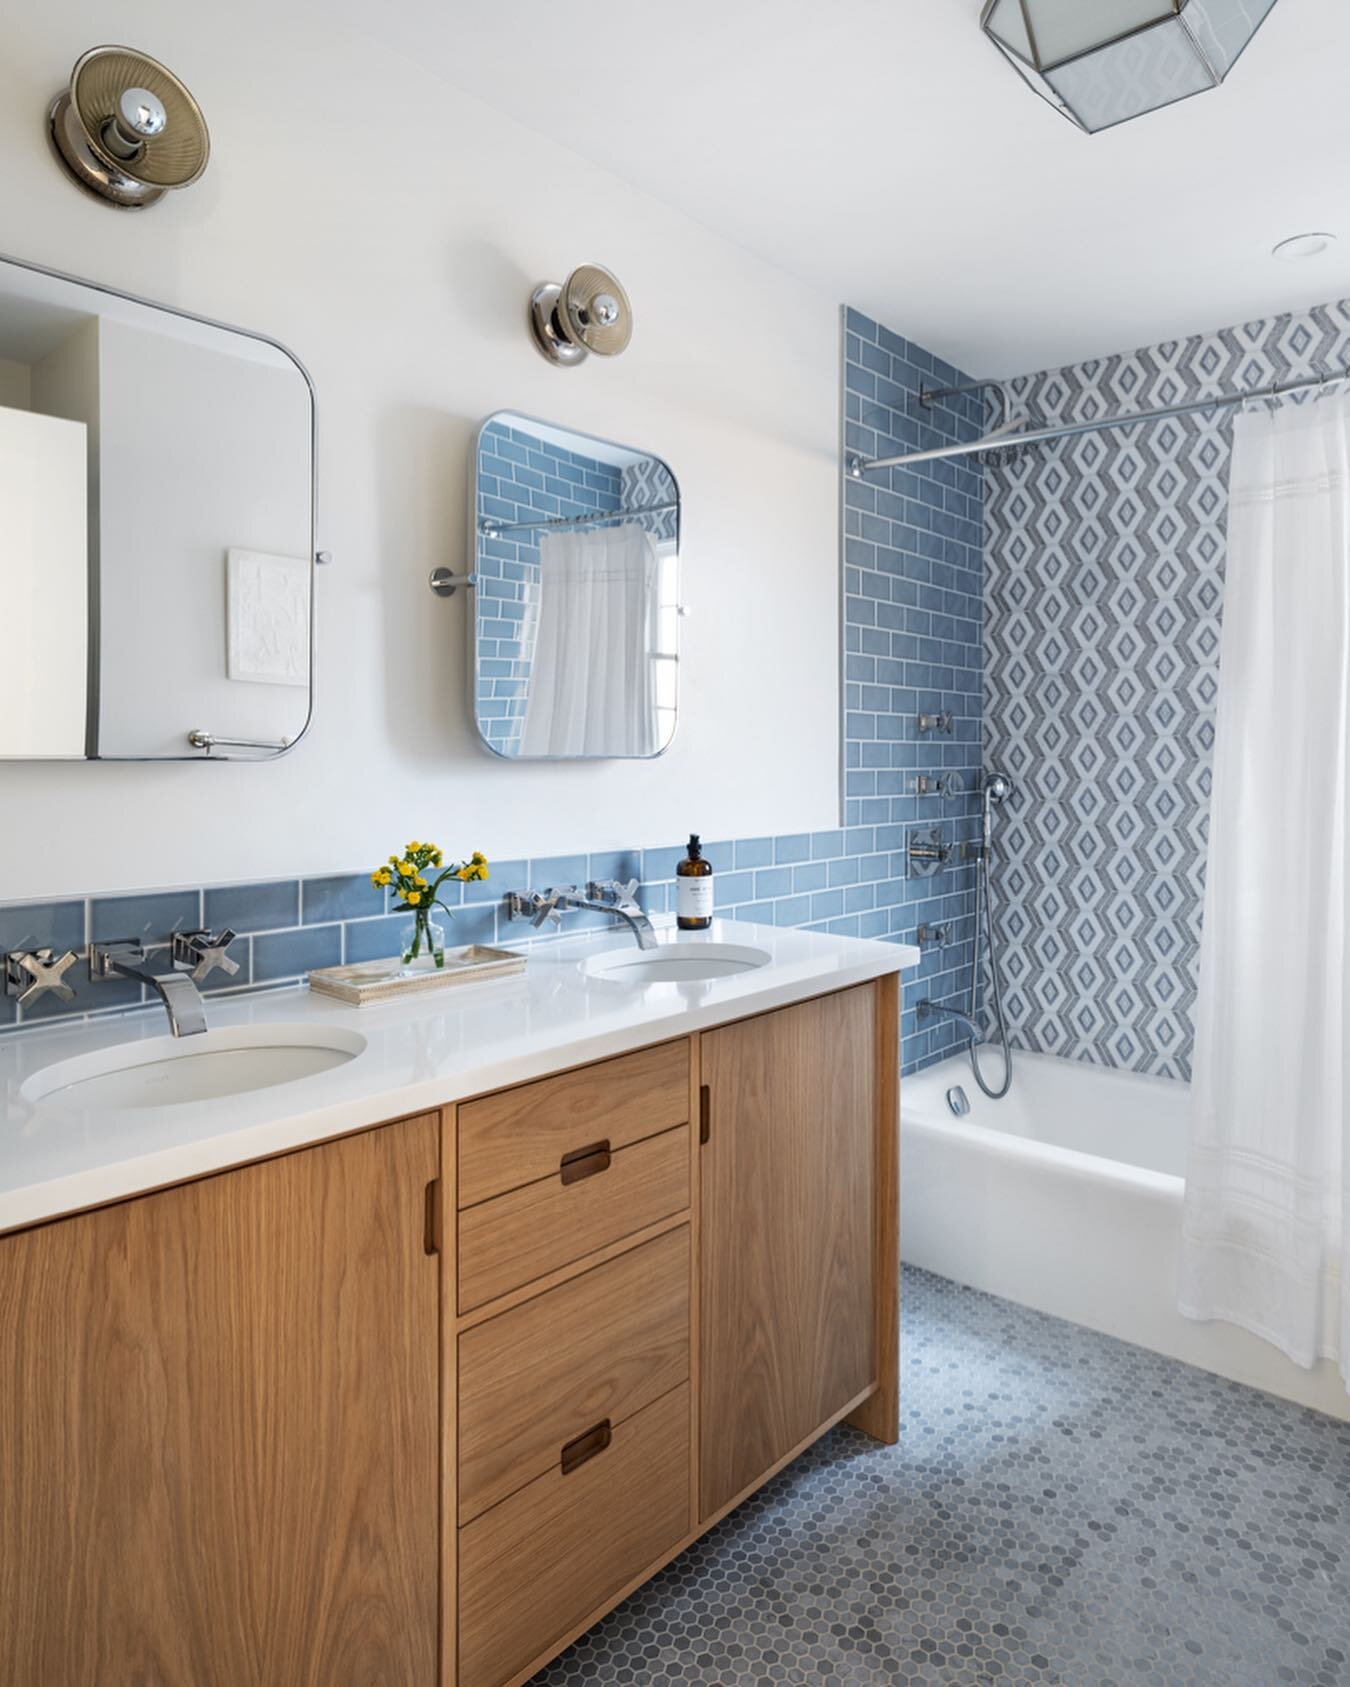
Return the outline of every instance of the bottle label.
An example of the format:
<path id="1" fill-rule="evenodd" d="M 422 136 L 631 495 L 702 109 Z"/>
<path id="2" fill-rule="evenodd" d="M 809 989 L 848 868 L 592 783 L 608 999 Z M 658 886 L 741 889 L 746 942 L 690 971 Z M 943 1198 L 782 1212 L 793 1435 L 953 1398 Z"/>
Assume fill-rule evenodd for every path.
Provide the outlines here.
<path id="1" fill-rule="evenodd" d="M 677 917 L 681 919 L 705 919 L 712 917 L 714 905 L 713 875 L 695 876 L 677 876 Z"/>

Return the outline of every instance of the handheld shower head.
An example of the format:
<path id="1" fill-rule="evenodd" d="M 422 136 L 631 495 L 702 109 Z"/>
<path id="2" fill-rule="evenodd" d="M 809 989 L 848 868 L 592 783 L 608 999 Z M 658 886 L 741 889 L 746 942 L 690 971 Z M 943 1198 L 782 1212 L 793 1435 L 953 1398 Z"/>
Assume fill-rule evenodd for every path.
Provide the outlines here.
<path id="1" fill-rule="evenodd" d="M 1010 776 L 1001 771 L 989 770 L 984 775 L 981 782 L 983 843 L 986 857 L 990 851 L 992 840 L 992 812 L 994 807 L 1002 805 L 1012 794 L 1014 787 Z"/>

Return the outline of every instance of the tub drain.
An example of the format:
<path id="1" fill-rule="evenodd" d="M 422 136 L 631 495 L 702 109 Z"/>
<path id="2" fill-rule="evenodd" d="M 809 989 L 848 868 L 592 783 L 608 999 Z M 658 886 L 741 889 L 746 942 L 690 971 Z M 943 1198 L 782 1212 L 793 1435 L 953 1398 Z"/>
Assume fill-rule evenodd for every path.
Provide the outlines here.
<path id="1" fill-rule="evenodd" d="M 958 1118 L 968 1115 L 970 1111 L 970 1101 L 962 1085 L 953 1085 L 946 1093 L 946 1100 L 952 1114 Z"/>

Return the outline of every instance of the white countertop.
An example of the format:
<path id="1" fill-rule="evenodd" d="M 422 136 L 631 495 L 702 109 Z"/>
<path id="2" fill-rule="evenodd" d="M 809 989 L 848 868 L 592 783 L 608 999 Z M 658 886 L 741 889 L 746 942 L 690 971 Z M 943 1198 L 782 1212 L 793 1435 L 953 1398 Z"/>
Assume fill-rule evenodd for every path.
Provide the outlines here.
<path id="1" fill-rule="evenodd" d="M 918 964 L 920 952 L 911 946 L 718 920 L 705 935 L 662 930 L 659 938 L 750 944 L 771 953 L 768 965 L 701 983 L 633 985 L 583 974 L 579 963 L 588 956 L 633 942 L 627 932 L 611 929 L 532 946 L 525 974 L 493 983 L 459 986 L 357 1010 L 300 987 L 235 998 L 207 998 L 209 1028 L 294 1024 L 356 1031 L 367 1041 L 363 1052 L 341 1067 L 271 1087 L 190 1105 L 97 1110 L 79 1107 L 71 1097 L 35 1103 L 20 1094 L 27 1079 L 54 1063 L 138 1039 L 164 1038 L 168 1023 L 160 1006 L 130 1015 L 22 1031 L 0 1039 L 0 1233 L 267 1156 L 880 977 Z"/>

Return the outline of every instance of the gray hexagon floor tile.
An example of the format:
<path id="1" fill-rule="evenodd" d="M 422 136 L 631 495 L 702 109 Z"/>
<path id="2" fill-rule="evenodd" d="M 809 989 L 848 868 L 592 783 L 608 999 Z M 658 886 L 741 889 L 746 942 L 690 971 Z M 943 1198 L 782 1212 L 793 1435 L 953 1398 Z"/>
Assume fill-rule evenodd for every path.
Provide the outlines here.
<path id="1" fill-rule="evenodd" d="M 836 1430 L 536 1677 L 536 1684 L 777 1683 L 864 1687 L 893 1682 L 1031 1687 L 1350 1687 L 1350 1427 L 1125 1344 L 914 1270 L 904 1273 L 902 1442 L 886 1450 L 850 1429 Z"/>

